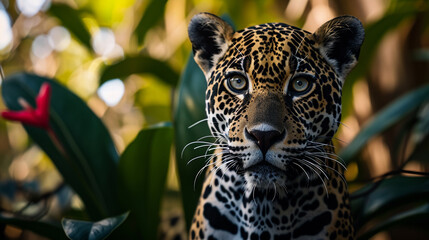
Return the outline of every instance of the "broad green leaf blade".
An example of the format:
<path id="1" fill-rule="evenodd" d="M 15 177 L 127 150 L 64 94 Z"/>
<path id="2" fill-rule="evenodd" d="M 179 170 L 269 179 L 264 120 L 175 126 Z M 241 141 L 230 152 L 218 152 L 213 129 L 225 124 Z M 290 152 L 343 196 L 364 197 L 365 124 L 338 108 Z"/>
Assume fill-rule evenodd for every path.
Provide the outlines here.
<path id="1" fill-rule="evenodd" d="M 16 217 L 7 216 L 4 214 L 0 214 L 0 223 L 12 225 L 19 228 L 29 230 L 35 233 L 48 238 L 50 239 L 61 240 L 66 240 L 67 238 L 62 229 L 60 225 L 56 225 L 52 223 L 44 222 L 40 221 L 36 221 L 25 219 L 16 218 Z"/>
<path id="2" fill-rule="evenodd" d="M 78 40 L 90 50 L 92 49 L 91 40 L 91 36 L 86 27 L 82 21 L 78 10 L 72 8 L 68 5 L 60 3 L 52 3 L 48 12 L 50 14 L 56 17 L 61 21 L 62 25 L 68 29 Z"/>
<path id="3" fill-rule="evenodd" d="M 135 30 L 138 40 L 138 44 L 142 44 L 145 36 L 148 30 L 155 24 L 163 18 L 164 14 L 165 5 L 167 1 L 168 0 L 151 0 L 146 9 L 140 21 Z"/>
<path id="4" fill-rule="evenodd" d="M 406 161 L 407 162 L 415 160 L 422 161 L 428 161 L 429 149 L 429 102 L 428 102 L 422 106 L 422 107 L 419 111 L 415 119 L 411 119 L 416 122 L 415 123 L 411 132 L 410 140 L 411 140 L 414 146 L 412 152 Z M 410 127 L 408 124 L 408 130 Z"/>
<path id="5" fill-rule="evenodd" d="M 390 31 L 395 28 L 401 23 L 405 20 L 414 16 L 419 9 L 413 8 L 386 14 L 379 20 L 371 24 L 365 28 L 365 39 L 361 48 L 360 55 L 358 61 L 359 61 L 355 68 L 351 71 L 345 82 L 343 90 L 343 115 L 347 116 L 349 111 L 352 109 L 352 103 L 353 99 L 352 95 L 352 88 L 355 82 L 360 78 L 367 74 L 371 66 L 373 58 L 380 43 L 385 35 Z"/>
<path id="6" fill-rule="evenodd" d="M 100 85 L 106 81 L 111 79 L 118 78 L 123 78 L 128 76 L 132 74 L 141 74 L 143 73 L 152 74 L 157 77 L 162 81 L 172 86 L 176 86 L 179 75 L 165 62 L 160 61 L 149 57 L 143 56 L 130 56 L 118 62 L 111 65 L 105 67 L 102 71 L 100 79 Z"/>
<path id="7" fill-rule="evenodd" d="M 405 117 L 424 103 L 429 100 L 429 85 L 427 85 L 409 93 L 391 104 L 375 116 L 373 120 L 362 129 L 347 147 L 342 150 L 339 156 L 347 163 L 351 162 L 372 137 L 384 131 L 399 121 L 405 118 Z"/>
<path id="8" fill-rule="evenodd" d="M 197 173 L 205 165 L 205 158 L 200 158 L 196 159 L 188 164 L 190 160 L 196 157 L 205 155 L 206 148 L 193 149 L 196 145 L 190 145 L 184 149 L 187 144 L 197 140 L 201 137 L 211 135 L 207 124 L 205 110 L 205 93 L 207 85 L 204 75 L 198 66 L 194 61 L 191 54 L 188 60 L 185 70 L 181 78 L 180 86 L 176 95 L 176 105 L 174 111 L 174 122 L 176 154 L 176 159 L 179 177 L 186 222 L 188 227 L 190 226 L 195 209 L 197 205 L 198 199 L 201 191 L 202 181 L 204 177 L 204 173 L 202 173 L 194 185 Z M 191 128 L 188 127 L 203 119 L 203 121 Z M 211 141 L 208 137 L 206 140 Z"/>
<path id="9" fill-rule="evenodd" d="M 399 213 L 381 222 L 369 230 L 357 237 L 360 240 L 369 239 L 376 234 L 380 232 L 388 229 L 395 225 L 404 224 L 417 223 L 423 226 L 427 225 L 427 219 L 429 219 L 429 204 L 425 204 L 418 207 L 405 211 Z"/>
<path id="10" fill-rule="evenodd" d="M 125 150 L 120 159 L 119 168 L 122 183 L 121 192 L 122 199 L 131 212 L 131 218 L 137 222 L 137 227 L 141 235 L 140 238 L 145 239 L 156 239 L 160 215 L 161 198 L 164 192 L 165 185 L 170 156 L 171 145 L 173 138 L 173 131 L 171 124 L 162 126 L 156 126 L 142 130 L 129 146 Z"/>
<path id="11" fill-rule="evenodd" d="M 69 239 L 74 240 L 101 240 L 106 238 L 120 225 L 125 221 L 128 216 L 129 212 L 127 212 L 119 216 L 104 219 L 97 222 L 79 221 L 81 220 L 63 219 L 62 221 L 62 225 L 65 233 Z"/>
<path id="12" fill-rule="evenodd" d="M 25 73 L 19 73 L 6 78 L 2 86 L 2 96 L 8 108 L 12 110 L 22 110 L 17 98 L 22 98 L 35 107 L 34 100 L 42 83 L 47 82 L 52 86 L 52 92 L 50 114 L 50 122 L 55 133 L 65 149 L 67 156 L 63 155 L 53 143 L 51 139 L 43 129 L 29 126 L 24 126 L 31 138 L 47 153 L 62 175 L 64 179 L 82 199 L 91 218 L 95 220 L 118 214 L 123 211 L 118 203 L 117 185 L 117 166 L 119 157 L 113 142 L 108 131 L 102 122 L 88 107 L 81 99 L 57 82 L 47 78 Z"/>
<path id="13" fill-rule="evenodd" d="M 423 177 L 413 177 L 398 176 L 383 180 L 382 182 L 369 184 L 363 188 L 351 194 L 351 202 L 352 214 L 355 219 L 355 224 L 358 229 L 365 223 L 377 216 L 404 204 L 409 204 L 427 201 L 429 201 L 429 178 Z"/>
<path id="14" fill-rule="evenodd" d="M 204 178 L 204 171 L 197 176 L 198 172 L 202 169 L 205 164 L 206 160 L 203 156 L 206 154 L 206 148 L 193 149 L 197 146 L 202 144 L 191 144 L 191 142 L 197 141 L 202 137 L 206 137 L 202 140 L 209 142 L 213 142 L 215 138 L 208 138 L 211 134 L 206 121 L 207 117 L 205 111 L 205 94 L 207 86 L 204 74 L 195 62 L 193 58 L 193 54 L 190 54 L 185 68 L 180 78 L 180 85 L 175 97 L 174 116 L 175 143 L 176 151 L 176 163 L 180 180 L 180 184 L 182 196 L 182 200 L 187 228 L 189 229 L 199 198 Z M 231 19 L 228 15 L 223 15 L 222 19 L 229 23 L 234 29 L 235 27 Z"/>

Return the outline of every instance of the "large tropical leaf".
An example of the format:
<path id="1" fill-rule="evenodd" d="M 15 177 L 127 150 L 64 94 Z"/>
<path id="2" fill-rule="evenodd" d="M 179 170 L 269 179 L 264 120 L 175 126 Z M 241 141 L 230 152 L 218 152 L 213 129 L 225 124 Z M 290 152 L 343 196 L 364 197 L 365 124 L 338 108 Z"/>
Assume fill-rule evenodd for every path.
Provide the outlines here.
<path id="1" fill-rule="evenodd" d="M 162 196 L 164 192 L 170 156 L 170 150 L 172 146 L 173 134 L 173 130 L 170 124 L 162 126 L 159 126 L 143 129 L 129 146 L 125 150 L 120 159 L 119 170 L 122 184 L 121 191 L 123 202 L 131 211 L 130 219 L 137 222 L 137 228 L 140 233 L 142 239 L 156 239 L 159 221 L 159 216 Z"/>
<path id="2" fill-rule="evenodd" d="M 425 177 L 413 177 L 397 176 L 367 185 L 363 188 L 355 192 L 351 196 L 351 202 L 352 214 L 355 220 L 355 225 L 358 229 L 370 220 L 383 214 L 387 214 L 390 211 L 395 211 L 397 207 L 429 201 L 429 178 Z"/>
<path id="3" fill-rule="evenodd" d="M 378 134 L 379 134 L 406 117 L 409 114 L 414 111 L 423 104 L 429 100 L 429 84 L 423 87 L 409 93 L 391 104 L 379 113 L 373 118 L 371 122 L 364 127 L 353 140 L 352 142 L 347 145 L 347 147 L 342 150 L 339 156 L 347 163 L 351 162 L 368 142 L 371 138 Z"/>
<path id="4" fill-rule="evenodd" d="M 198 66 L 194 61 L 191 54 L 188 60 L 185 70 L 181 77 L 179 89 L 176 95 L 174 114 L 174 122 L 176 153 L 176 159 L 180 181 L 180 185 L 182 194 L 182 198 L 187 226 L 189 227 L 196 207 L 201 189 L 203 175 L 201 175 L 195 185 L 194 181 L 197 173 L 204 165 L 205 158 L 197 159 L 188 164 L 191 159 L 205 154 L 205 149 L 201 148 L 197 149 L 193 149 L 196 145 L 191 145 L 184 150 L 185 146 L 190 143 L 210 134 L 206 120 L 189 129 L 189 127 L 197 122 L 206 118 L 204 101 L 205 97 L 206 83 L 204 75 Z"/>
<path id="5" fill-rule="evenodd" d="M 12 225 L 19 228 L 28 230 L 40 235 L 51 239 L 66 240 L 67 238 L 62 229 L 60 225 L 56 225 L 52 223 L 45 222 L 19 218 L 10 216 L 0 213 L 0 223 L 5 224 Z"/>
<path id="6" fill-rule="evenodd" d="M 64 231 L 68 238 L 72 240 L 102 240 L 108 237 L 117 227 L 123 223 L 128 216 L 129 212 L 127 212 L 119 216 L 107 218 L 96 222 L 83 221 L 68 219 L 63 219 L 62 224 Z"/>
<path id="7" fill-rule="evenodd" d="M 427 203 L 420 206 L 413 208 L 409 210 L 403 211 L 388 218 L 382 221 L 367 231 L 359 235 L 356 239 L 362 240 L 369 239 L 376 234 L 380 232 L 401 224 L 406 225 L 416 224 L 423 226 L 425 226 L 429 217 L 429 204 Z"/>
<path id="8" fill-rule="evenodd" d="M 170 85 L 174 87 L 177 83 L 179 76 L 167 63 L 145 56 L 130 56 L 118 62 L 111 65 L 106 66 L 102 71 L 100 79 L 100 85 L 106 81 L 115 78 L 123 78 L 128 76 L 132 74 L 145 73 L 151 74 L 155 76 L 165 83 Z"/>
<path id="9" fill-rule="evenodd" d="M 176 155 L 176 162 L 180 179 L 180 184 L 186 223 L 188 228 L 190 227 L 193 215 L 197 205 L 202 186 L 204 176 L 204 172 L 200 173 L 199 178 L 197 174 L 204 166 L 206 158 L 202 156 L 207 155 L 206 148 L 194 148 L 202 144 L 200 143 L 191 144 L 203 137 L 202 141 L 209 142 L 215 140 L 209 137 L 211 134 L 207 125 L 205 109 L 205 93 L 207 86 L 204 74 L 194 60 L 192 53 L 188 59 L 185 69 L 180 78 L 180 84 L 176 96 L 174 108 L 174 122 Z M 230 17 L 225 15 L 221 18 L 229 23 L 234 29 L 235 27 Z"/>
<path id="10" fill-rule="evenodd" d="M 117 166 L 119 157 L 113 142 L 108 131 L 102 122 L 88 107 L 83 101 L 70 91 L 53 80 L 47 78 L 25 73 L 19 73 L 6 78 L 2 86 L 2 96 L 8 108 L 12 110 L 21 110 L 22 108 L 18 102 L 18 98 L 22 98 L 35 107 L 35 98 L 41 85 L 46 82 L 52 86 L 52 93 L 50 109 L 50 122 L 54 131 L 65 150 L 66 155 L 55 145 L 45 130 L 38 128 L 24 125 L 25 129 L 30 136 L 49 156 L 66 181 L 82 199 L 88 213 L 93 220 L 105 218 L 123 212 L 118 202 L 117 185 Z"/>

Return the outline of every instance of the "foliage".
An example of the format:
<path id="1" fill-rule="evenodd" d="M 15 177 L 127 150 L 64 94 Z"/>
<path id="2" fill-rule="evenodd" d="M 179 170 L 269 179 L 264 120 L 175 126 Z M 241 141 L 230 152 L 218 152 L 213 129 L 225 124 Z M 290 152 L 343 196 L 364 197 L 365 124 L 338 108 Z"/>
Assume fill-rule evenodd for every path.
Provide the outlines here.
<path id="1" fill-rule="evenodd" d="M 195 144 L 187 145 L 195 140 L 206 141 L 211 141 L 206 138 L 202 139 L 200 138 L 211 135 L 207 125 L 204 109 L 205 90 L 207 85 L 203 74 L 191 55 L 188 60 L 188 63 L 182 75 L 176 99 L 175 114 L 175 120 L 174 125 L 176 133 L 176 159 L 180 180 L 185 219 L 189 227 L 198 201 L 200 191 L 201 191 L 203 176 L 197 177 L 196 173 L 203 167 L 204 163 L 203 159 L 198 160 L 198 156 L 204 156 L 206 151 L 204 148 L 194 149 Z M 195 124 L 201 121 L 201 123 Z"/>
<path id="2" fill-rule="evenodd" d="M 61 174 L 66 184 L 71 187 L 83 202 L 84 208 L 75 219 L 64 218 L 62 230 L 59 221 L 53 223 L 29 218 L 15 213 L 9 214 L 0 211 L 0 224 L 10 224 L 52 239 L 103 239 L 108 236 L 112 239 L 156 239 L 160 217 L 160 212 L 171 156 L 175 159 L 178 172 L 181 195 L 186 222 L 189 227 L 197 203 L 204 174 L 195 176 L 204 165 L 205 150 L 189 143 L 196 141 L 210 141 L 204 109 L 204 95 L 206 84 L 202 73 L 189 53 L 189 45 L 182 48 L 185 63 L 177 67 L 173 61 L 152 56 L 146 50 L 146 36 L 163 21 L 168 1 L 148 0 L 132 34 L 129 51 L 120 61 L 104 61 L 100 66 L 100 76 L 96 76 L 100 85 L 113 78 L 119 78 L 125 82 L 128 76 L 136 74 L 146 74 L 167 85 L 175 94 L 172 106 L 173 124 L 169 123 L 143 128 L 120 154 L 109 132 L 101 120 L 80 97 L 76 96 L 63 81 L 27 73 L 10 74 L 1 85 L 2 97 L 7 107 L 12 110 L 22 110 L 21 98 L 33 106 L 35 97 L 42 83 L 48 82 L 52 88 L 52 98 L 49 119 L 56 137 L 52 138 L 45 130 L 25 125 L 25 130 L 34 142 L 47 154 Z M 398 169 L 372 181 L 365 182 L 360 189 L 351 195 L 352 209 L 360 239 L 367 239 L 377 233 L 411 220 L 429 219 L 428 177 L 397 176 L 404 173 L 422 175 L 428 174 L 403 170 L 404 165 L 411 161 L 427 161 L 429 138 L 429 86 L 426 85 L 395 101 L 374 117 L 349 145 L 339 154 L 346 163 L 361 161 L 362 148 L 374 137 L 393 127 L 402 126 L 402 131 L 395 140 L 400 149 L 407 147 L 411 149 Z M 391 9 L 382 18 L 366 27 L 366 38 L 358 67 L 351 73 L 344 90 L 345 115 L 350 113 L 352 87 L 357 80 L 366 75 L 378 46 L 385 35 L 418 13 L 427 13 L 428 9 L 408 4 L 407 7 Z M 91 43 L 91 24 L 85 16 L 96 13 L 86 9 L 73 8 L 68 5 L 53 3 L 47 13 L 57 18 L 69 31 L 90 56 L 95 58 Z M 235 22 L 244 21 L 244 10 L 233 15 Z M 258 17 L 262 22 L 269 21 L 273 16 L 263 13 Z M 230 12 L 235 12 L 240 5 L 232 3 L 227 6 Z M 262 0 L 254 4 L 257 13 L 263 5 Z M 147 115 L 156 115 L 155 111 L 147 111 Z M 185 65 L 180 76 L 177 71 Z"/>
<path id="3" fill-rule="evenodd" d="M 149 57 L 143 56 L 136 56 L 132 57 L 127 57 L 124 59 L 111 65 L 109 65 L 104 68 L 100 77 L 100 84 L 101 84 L 108 80 L 116 78 L 122 78 L 134 73 L 141 73 L 152 74 L 158 77 L 162 81 L 174 87 L 176 86 L 178 78 L 178 74 L 166 63 Z"/>
<path id="4" fill-rule="evenodd" d="M 9 109 L 17 110 L 21 108 L 18 99 L 22 98 L 33 105 L 34 99 L 42 83 L 47 82 L 53 87 L 51 107 L 50 119 L 53 129 L 64 148 L 65 154 L 50 139 L 47 132 L 35 127 L 24 126 L 31 137 L 48 155 L 57 167 L 61 171 L 65 181 L 79 194 L 87 207 L 88 214 L 94 219 L 104 218 L 120 213 L 116 188 L 117 178 L 116 168 L 119 158 L 118 154 L 107 130 L 100 120 L 87 106 L 84 102 L 68 90 L 52 80 L 39 76 L 27 74 L 17 74 L 8 77 L 4 82 L 2 88 L 2 96 Z"/>
<path id="5" fill-rule="evenodd" d="M 393 103 L 382 111 L 364 128 L 358 134 L 348 146 L 341 151 L 340 156 L 345 162 L 347 164 L 351 162 L 359 153 L 363 147 L 371 138 L 396 124 L 414 112 L 414 118 L 416 118 L 416 110 L 421 108 L 428 103 L 429 97 L 429 86 L 424 86 L 422 88 L 410 93 Z M 422 120 L 426 122 L 426 119 Z"/>
<path id="6" fill-rule="evenodd" d="M 156 221 L 159 217 L 159 210 L 168 166 L 169 152 L 172 140 L 172 129 L 167 125 L 155 126 L 151 128 L 143 129 L 140 133 L 124 152 L 120 159 L 109 133 L 102 122 L 86 105 L 82 100 L 54 80 L 30 74 L 16 74 L 6 78 L 2 87 L 4 101 L 10 109 L 20 110 L 18 98 L 23 98 L 31 104 L 42 83 L 49 83 L 52 87 L 52 96 L 55 100 L 51 102 L 49 117 L 57 139 L 52 139 L 46 131 L 35 127 L 25 126 L 26 131 L 50 157 L 66 181 L 80 197 L 85 205 L 85 210 L 91 220 L 98 220 L 119 214 L 126 209 L 132 211 L 129 225 L 134 226 L 132 236 L 145 236 L 152 238 L 157 235 Z M 77 239 L 82 235 L 76 236 L 71 232 L 76 231 L 85 234 L 102 223 L 84 223 L 66 220 L 63 222 L 67 235 L 73 239 Z M 113 219 L 112 228 L 97 229 L 100 235 L 90 239 L 102 239 L 126 219 L 129 214 L 120 216 L 120 222 Z M 18 219 L 5 220 L 6 223 L 15 224 Z M 53 144 L 55 140 L 59 140 L 59 144 Z M 152 227 L 148 222 L 152 222 L 156 225 Z M 48 233 L 58 232 L 52 227 L 53 231 Z"/>
<path id="7" fill-rule="evenodd" d="M 101 220 L 97 222 L 93 222 L 73 220 L 64 218 L 62 221 L 63 228 L 65 233 L 69 239 L 73 240 L 77 240 L 86 239 L 91 240 L 104 239 L 108 237 L 119 225 L 123 223 L 128 216 L 128 212 L 117 217 L 113 217 Z M 78 229 L 80 231 L 75 231 Z"/>

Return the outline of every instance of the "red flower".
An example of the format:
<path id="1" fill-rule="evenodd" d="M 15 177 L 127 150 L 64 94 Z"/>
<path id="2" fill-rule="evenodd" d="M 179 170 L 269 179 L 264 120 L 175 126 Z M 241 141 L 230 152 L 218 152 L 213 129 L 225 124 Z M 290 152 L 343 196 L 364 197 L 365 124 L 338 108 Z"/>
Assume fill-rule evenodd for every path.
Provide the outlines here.
<path id="1" fill-rule="evenodd" d="M 19 99 L 20 104 L 23 106 L 24 110 L 18 111 L 5 111 L 1 113 L 1 116 L 6 119 L 14 121 L 18 121 L 24 124 L 32 125 L 38 127 L 48 130 L 50 128 L 49 123 L 49 106 L 51 94 L 51 86 L 47 83 L 43 83 L 36 98 L 36 109 L 33 109 L 24 99 Z"/>

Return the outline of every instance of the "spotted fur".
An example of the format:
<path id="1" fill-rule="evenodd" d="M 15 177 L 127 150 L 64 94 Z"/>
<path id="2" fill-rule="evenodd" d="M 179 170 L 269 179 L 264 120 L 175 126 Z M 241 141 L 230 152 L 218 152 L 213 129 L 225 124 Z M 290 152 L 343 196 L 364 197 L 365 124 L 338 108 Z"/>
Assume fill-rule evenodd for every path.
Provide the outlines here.
<path id="1" fill-rule="evenodd" d="M 194 58 L 204 73 L 207 81 L 206 106 L 209 127 L 216 141 L 210 148 L 215 150 L 205 167 L 207 171 L 202 193 L 196 210 L 189 235 L 190 239 L 353 239 L 354 230 L 350 213 L 347 186 L 343 176 L 344 167 L 334 153 L 331 140 L 339 125 L 341 117 L 341 90 L 346 76 L 356 63 L 364 36 L 364 32 L 360 21 L 350 16 L 339 17 L 325 23 L 314 33 L 281 23 L 270 23 L 254 26 L 236 32 L 225 22 L 213 14 L 201 13 L 193 18 L 189 26 L 189 36 L 192 43 Z"/>

